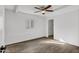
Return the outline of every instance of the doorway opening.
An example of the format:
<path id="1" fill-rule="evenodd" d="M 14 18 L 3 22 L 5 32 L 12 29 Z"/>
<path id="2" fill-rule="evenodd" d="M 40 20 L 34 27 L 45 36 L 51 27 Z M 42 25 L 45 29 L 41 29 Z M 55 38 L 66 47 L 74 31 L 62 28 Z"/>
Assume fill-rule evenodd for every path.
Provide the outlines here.
<path id="1" fill-rule="evenodd" d="M 48 20 L 48 37 L 54 39 L 54 20 Z"/>

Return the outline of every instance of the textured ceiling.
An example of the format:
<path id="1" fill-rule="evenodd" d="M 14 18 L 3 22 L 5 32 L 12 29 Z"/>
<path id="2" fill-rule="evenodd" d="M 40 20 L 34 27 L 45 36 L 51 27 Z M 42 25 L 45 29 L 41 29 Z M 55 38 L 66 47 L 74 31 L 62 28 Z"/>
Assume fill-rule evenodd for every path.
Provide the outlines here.
<path id="1" fill-rule="evenodd" d="M 25 13 L 34 14 L 41 15 L 40 11 L 39 13 L 34 13 L 35 11 L 39 11 L 33 7 L 40 6 L 38 5 L 18 5 L 16 10 L 17 12 L 21 12 Z M 53 6 L 49 9 L 53 9 L 54 10 L 59 8 L 63 6 L 64 5 L 51 5 Z M 5 8 L 12 10 L 13 10 L 15 6 L 13 5 L 6 5 Z M 46 12 L 49 13 L 51 12 Z"/>
<path id="2" fill-rule="evenodd" d="M 37 6 L 39 5 L 34 5 L 22 6 L 24 5 L 18 7 L 18 11 L 22 11 L 26 13 L 38 14 L 42 14 L 40 12 L 38 13 L 34 13 L 35 11 L 39 11 L 33 7 Z M 62 6 L 52 6 L 53 7 L 49 8 L 53 10 L 60 7 Z"/>
<path id="3" fill-rule="evenodd" d="M 16 12 L 26 13 L 30 14 L 41 15 L 43 14 L 41 12 L 37 13 L 34 13 L 35 11 L 39 11 L 33 7 L 37 7 L 41 5 L 18 5 L 16 9 Z M 60 8 L 64 6 L 65 5 L 63 5 L 51 5 L 53 6 L 49 9 L 56 10 L 62 9 Z M 16 5 L 5 5 L 5 8 L 10 10 L 14 10 L 15 6 Z M 54 13 L 52 12 L 46 12 L 46 14 L 45 15 Z"/>

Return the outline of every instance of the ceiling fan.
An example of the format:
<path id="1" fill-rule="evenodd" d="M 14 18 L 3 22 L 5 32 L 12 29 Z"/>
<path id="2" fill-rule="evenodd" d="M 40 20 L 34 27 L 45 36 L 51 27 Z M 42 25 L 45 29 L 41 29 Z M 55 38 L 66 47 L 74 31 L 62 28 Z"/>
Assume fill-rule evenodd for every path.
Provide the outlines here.
<path id="1" fill-rule="evenodd" d="M 53 12 L 53 10 L 48 9 L 53 6 L 51 5 L 40 5 L 42 6 L 34 7 L 34 8 L 40 11 L 36 11 L 33 13 L 36 13 L 41 12 L 44 16 L 45 12 Z"/>

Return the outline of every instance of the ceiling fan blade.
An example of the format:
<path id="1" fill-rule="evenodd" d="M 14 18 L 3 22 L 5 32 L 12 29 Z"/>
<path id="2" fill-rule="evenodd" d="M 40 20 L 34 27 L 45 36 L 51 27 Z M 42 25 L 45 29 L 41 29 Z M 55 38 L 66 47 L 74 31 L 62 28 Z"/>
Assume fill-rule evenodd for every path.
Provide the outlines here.
<path id="1" fill-rule="evenodd" d="M 51 12 L 55 11 L 53 10 L 47 10 L 45 11 Z"/>
<path id="2" fill-rule="evenodd" d="M 41 10 L 40 8 L 36 7 L 33 8 Z"/>
<path id="3" fill-rule="evenodd" d="M 35 11 L 37 12 L 33 12 L 36 13 L 41 12 L 39 11 Z"/>
<path id="4" fill-rule="evenodd" d="M 48 6 L 43 9 L 45 10 L 51 7 L 51 5 L 48 5 Z"/>

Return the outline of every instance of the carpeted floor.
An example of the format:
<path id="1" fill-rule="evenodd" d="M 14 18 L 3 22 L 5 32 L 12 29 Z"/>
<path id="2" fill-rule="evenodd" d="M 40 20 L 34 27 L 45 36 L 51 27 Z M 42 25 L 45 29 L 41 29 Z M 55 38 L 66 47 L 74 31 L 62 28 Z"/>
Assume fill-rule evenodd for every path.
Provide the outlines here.
<path id="1" fill-rule="evenodd" d="M 78 53 L 79 51 L 79 47 L 74 46 L 69 44 L 57 41 L 50 38 L 41 38 L 43 39 L 32 40 L 23 42 L 10 45 L 7 46 L 6 53 Z"/>

